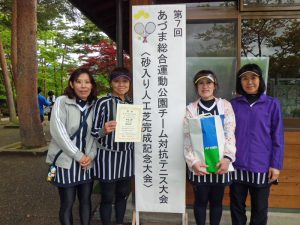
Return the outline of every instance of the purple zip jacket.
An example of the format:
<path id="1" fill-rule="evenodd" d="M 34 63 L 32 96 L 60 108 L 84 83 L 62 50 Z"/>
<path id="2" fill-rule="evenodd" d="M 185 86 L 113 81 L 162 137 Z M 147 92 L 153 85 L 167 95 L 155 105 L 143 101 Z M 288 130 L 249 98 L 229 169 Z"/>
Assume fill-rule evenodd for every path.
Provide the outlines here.
<path id="1" fill-rule="evenodd" d="M 278 99 L 262 94 L 256 102 L 251 107 L 246 98 L 242 96 L 235 98 L 231 102 L 236 118 L 236 128 L 235 132 L 236 138 L 236 160 L 233 165 L 237 169 L 245 170 L 247 171 L 264 173 L 268 171 L 270 167 L 278 169 L 282 169 L 284 156 L 284 135 L 282 115 L 280 104 Z"/>

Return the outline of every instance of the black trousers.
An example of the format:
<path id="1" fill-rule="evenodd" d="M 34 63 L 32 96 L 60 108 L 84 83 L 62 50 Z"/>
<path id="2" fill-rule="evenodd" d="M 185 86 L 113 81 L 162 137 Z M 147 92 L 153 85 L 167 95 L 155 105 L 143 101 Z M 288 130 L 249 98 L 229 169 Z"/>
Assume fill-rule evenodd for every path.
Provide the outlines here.
<path id="1" fill-rule="evenodd" d="M 266 225 L 267 223 L 268 215 L 267 217 L 268 211 L 268 201 L 270 190 L 270 186 L 262 187 L 253 187 L 246 184 L 238 183 L 233 183 L 230 187 L 230 202 L 231 200 L 230 207 L 231 213 L 232 225 L 246 225 L 247 221 L 246 212 L 246 206 L 245 202 L 249 191 L 251 199 L 251 212 L 250 225 Z"/>
<path id="2" fill-rule="evenodd" d="M 195 200 L 194 207 L 194 214 L 196 222 L 197 225 L 205 225 L 206 217 L 206 211 L 208 203 L 209 203 L 209 209 L 210 225 L 219 225 L 222 215 L 223 205 L 222 207 L 222 202 L 224 194 L 225 186 L 215 185 L 194 185 L 193 189 L 194 189 Z"/>
<path id="3" fill-rule="evenodd" d="M 59 194 L 60 198 L 60 206 L 59 217 L 61 225 L 73 225 L 73 220 L 72 211 L 74 202 L 76 198 L 76 192 L 79 200 L 79 215 L 80 217 L 81 225 L 88 225 L 90 224 L 91 214 L 91 195 L 93 187 L 93 182 L 89 183 L 82 184 L 72 187 L 68 187 L 66 188 L 62 187 L 58 187 Z"/>
<path id="4" fill-rule="evenodd" d="M 115 199 L 115 208 L 116 220 L 116 224 L 123 224 L 123 221 L 126 209 L 127 200 L 131 190 L 131 179 L 125 179 L 127 180 L 123 180 L 112 182 L 100 182 L 101 190 L 101 195 L 100 212 L 101 220 L 103 225 L 111 225 L 111 221 L 112 207 L 113 202 Z"/>

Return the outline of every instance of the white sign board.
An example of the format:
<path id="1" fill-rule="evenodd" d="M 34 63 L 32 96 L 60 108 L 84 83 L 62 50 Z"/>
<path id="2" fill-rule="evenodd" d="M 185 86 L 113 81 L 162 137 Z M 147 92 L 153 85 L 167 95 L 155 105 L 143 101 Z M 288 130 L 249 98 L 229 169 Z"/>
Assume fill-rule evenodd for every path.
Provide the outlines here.
<path id="1" fill-rule="evenodd" d="M 186 102 L 186 10 L 185 5 L 145 5 L 143 6 L 133 6 L 132 11 L 133 71 L 133 88 L 134 104 L 143 105 L 142 138 L 142 142 L 135 144 L 135 181 L 136 211 L 153 212 L 185 213 L 185 198 L 186 168 L 183 153 L 183 120 L 185 112 Z"/>

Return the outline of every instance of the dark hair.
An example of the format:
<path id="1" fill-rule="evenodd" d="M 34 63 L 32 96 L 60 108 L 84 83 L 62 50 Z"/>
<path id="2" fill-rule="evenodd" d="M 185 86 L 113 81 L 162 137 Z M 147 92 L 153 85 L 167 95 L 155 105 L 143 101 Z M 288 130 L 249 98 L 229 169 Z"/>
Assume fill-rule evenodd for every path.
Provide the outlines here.
<path id="1" fill-rule="evenodd" d="M 71 74 L 68 81 L 68 85 L 66 89 L 65 90 L 64 95 L 65 95 L 72 99 L 76 97 L 77 97 L 74 90 L 71 86 L 70 84 L 75 82 L 81 74 L 85 73 L 88 74 L 90 81 L 92 85 L 92 89 L 90 94 L 88 97 L 87 101 L 90 103 L 94 100 L 98 99 L 97 98 L 97 90 L 96 83 L 90 71 L 86 68 L 79 68 L 75 70 L 71 73 Z"/>
<path id="2" fill-rule="evenodd" d="M 218 83 L 217 78 L 214 72 L 210 70 L 202 70 L 198 71 L 194 76 L 193 81 L 193 83 L 197 94 L 198 92 L 197 87 L 197 83 L 199 82 L 195 82 L 201 77 L 211 75 L 214 81 L 215 87 L 215 89 L 214 94 L 217 89 L 218 85 Z"/>
<path id="3" fill-rule="evenodd" d="M 37 89 L 38 94 L 41 93 L 42 90 L 39 86 Z"/>
<path id="4" fill-rule="evenodd" d="M 110 77 L 110 82 L 115 79 L 119 77 L 120 76 L 122 76 L 126 78 L 130 81 L 131 81 L 131 75 L 129 71 L 129 70 L 124 67 L 117 67 L 111 71 L 110 75 L 109 79 Z"/>
<path id="5" fill-rule="evenodd" d="M 48 91 L 47 95 L 48 93 L 48 96 L 53 96 L 54 94 L 54 92 L 52 91 Z"/>
<path id="6" fill-rule="evenodd" d="M 253 72 L 259 75 L 259 81 L 258 94 L 261 95 L 265 90 L 266 89 L 265 82 L 263 79 L 262 75 L 262 71 L 260 67 L 256 64 L 247 64 L 243 66 L 242 66 L 238 72 L 237 71 L 236 80 L 236 93 L 241 95 L 245 95 L 247 94 L 243 89 L 241 83 L 241 79 L 240 75 L 248 71 L 251 72 Z"/>

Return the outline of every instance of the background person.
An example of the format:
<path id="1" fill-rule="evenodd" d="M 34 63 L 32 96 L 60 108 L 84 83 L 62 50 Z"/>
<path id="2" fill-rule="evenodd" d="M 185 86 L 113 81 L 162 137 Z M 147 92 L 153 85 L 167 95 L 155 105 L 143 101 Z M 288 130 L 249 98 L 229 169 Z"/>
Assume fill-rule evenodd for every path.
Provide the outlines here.
<path id="1" fill-rule="evenodd" d="M 195 75 L 193 80 L 199 99 L 187 106 L 184 127 L 184 153 L 186 162 L 188 166 L 188 178 L 192 184 L 195 198 L 194 209 L 194 214 L 197 225 L 205 225 L 207 204 L 209 203 L 210 215 L 210 225 L 218 225 L 220 222 L 222 214 L 222 201 L 223 199 L 225 186 L 231 184 L 231 175 L 228 171 L 230 163 L 235 160 L 235 138 L 234 134 L 235 126 L 235 117 L 230 103 L 223 99 L 215 97 L 214 94 L 218 85 L 216 77 L 212 71 L 206 70 L 201 70 Z M 201 161 L 192 146 L 190 137 L 188 119 L 193 118 L 198 118 L 199 114 L 211 113 L 213 115 L 224 115 L 224 131 L 225 137 L 224 156 L 217 165 L 218 169 L 216 173 L 208 173 L 206 170 L 207 165 Z"/>
<path id="2" fill-rule="evenodd" d="M 234 181 L 230 188 L 230 194 L 231 204 L 230 204 L 232 223 L 234 225 L 245 225 L 247 221 L 245 206 L 246 198 L 249 191 L 251 199 L 251 214 L 250 225 L 267 225 L 268 200 L 270 189 L 270 183 L 274 182 L 278 179 L 280 171 L 283 167 L 284 147 L 284 136 L 282 116 L 280 104 L 278 100 L 265 94 L 265 83 L 262 77 L 262 70 L 257 64 L 246 64 L 238 71 L 236 79 L 236 91 L 240 96 L 231 101 L 235 113 L 237 126 L 236 131 L 237 150 L 236 159 L 234 163 L 235 171 L 233 177 Z"/>
<path id="3" fill-rule="evenodd" d="M 38 94 L 38 99 L 39 111 L 41 123 L 45 122 L 44 121 L 44 107 L 46 107 L 50 106 L 51 103 L 48 101 L 47 100 L 41 93 L 41 91 L 42 91 L 40 87 L 39 86 L 37 90 Z"/>
<path id="4" fill-rule="evenodd" d="M 48 94 L 47 101 L 50 102 L 49 111 L 47 115 L 48 115 L 48 121 L 50 121 L 51 117 L 51 112 L 56 98 L 53 91 L 48 91 Z"/>
<path id="5" fill-rule="evenodd" d="M 64 95 L 57 98 L 53 108 L 50 124 L 50 131 L 52 138 L 49 147 L 46 162 L 53 163 L 54 158 L 58 156 L 56 162 L 57 169 L 52 184 L 58 188 L 60 199 L 60 204 L 59 217 L 61 225 L 69 225 L 73 224 L 72 209 L 77 194 L 79 201 L 79 212 L 81 225 L 89 225 L 91 216 L 91 196 L 93 185 L 93 177 L 92 162 L 96 154 L 96 142 L 91 135 L 92 117 L 92 111 L 97 94 L 96 89 L 96 83 L 88 70 L 80 68 L 72 72 L 68 82 L 68 86 L 65 91 Z M 62 152 L 59 156 L 60 149 Z"/>
<path id="6" fill-rule="evenodd" d="M 95 108 L 94 121 L 92 130 L 92 134 L 98 141 L 97 156 L 95 160 L 95 178 L 99 180 L 101 188 L 101 193 L 100 214 L 103 225 L 111 225 L 112 204 L 115 198 L 115 204 L 116 224 L 123 224 L 124 215 L 126 210 L 127 199 L 131 190 L 131 178 L 134 174 L 134 147 L 133 143 L 115 142 L 115 134 L 116 120 L 115 122 L 117 104 L 133 104 L 126 95 L 129 90 L 131 79 L 129 71 L 124 68 L 115 68 L 110 75 L 110 83 L 112 92 L 105 97 L 98 99 Z"/>

